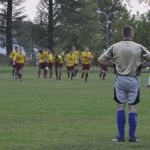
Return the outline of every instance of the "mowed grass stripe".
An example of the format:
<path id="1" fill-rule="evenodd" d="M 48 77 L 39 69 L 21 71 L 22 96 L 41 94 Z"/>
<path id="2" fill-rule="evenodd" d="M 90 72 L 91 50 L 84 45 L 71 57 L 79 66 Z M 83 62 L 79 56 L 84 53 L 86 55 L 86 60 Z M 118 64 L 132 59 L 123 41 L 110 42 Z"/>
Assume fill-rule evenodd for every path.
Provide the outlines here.
<path id="1" fill-rule="evenodd" d="M 67 79 L 67 75 L 63 71 L 62 80 L 60 81 L 56 80 L 54 75 L 52 79 L 36 78 L 37 72 L 37 68 L 33 67 L 26 67 L 25 70 L 23 82 L 19 82 L 15 80 L 12 80 L 10 74 L 11 68 L 4 67 L 0 71 L 0 85 L 1 89 L 0 96 L 0 149 L 5 150 L 112 150 L 110 149 L 117 150 L 119 149 L 124 150 L 131 150 L 133 149 L 148 150 L 150 146 L 149 141 L 149 132 L 150 126 L 149 109 L 150 105 L 149 100 L 149 88 L 146 87 L 148 75 L 146 72 L 141 75 L 141 102 L 138 108 L 139 114 L 137 134 L 143 139 L 142 143 L 129 144 L 128 142 L 116 144 L 112 143 L 111 140 L 116 134 L 116 108 L 113 99 L 113 84 L 115 76 L 111 73 L 108 73 L 105 82 L 98 77 L 98 71 L 96 72 L 90 73 L 88 82 L 84 82 L 80 77 L 81 73 L 79 71 L 79 78 L 75 80 Z M 128 133 L 126 133 L 126 140 L 128 140 Z M 125 129 L 128 130 L 128 123 Z"/>

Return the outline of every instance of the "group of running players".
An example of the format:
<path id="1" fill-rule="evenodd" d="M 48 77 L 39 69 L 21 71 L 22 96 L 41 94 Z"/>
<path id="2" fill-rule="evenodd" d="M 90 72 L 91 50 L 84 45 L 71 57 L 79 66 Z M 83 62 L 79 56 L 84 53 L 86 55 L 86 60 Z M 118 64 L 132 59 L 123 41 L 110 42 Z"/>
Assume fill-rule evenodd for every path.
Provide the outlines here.
<path id="1" fill-rule="evenodd" d="M 45 78 L 52 78 L 53 70 L 53 66 L 55 69 L 55 75 L 57 80 L 61 80 L 62 68 L 64 64 L 66 67 L 67 73 L 67 77 L 71 79 L 71 80 L 78 77 L 77 75 L 78 71 L 79 62 L 81 62 L 82 66 L 82 73 L 81 77 L 85 80 L 83 81 L 87 81 L 90 68 L 92 60 L 93 60 L 93 55 L 89 48 L 87 46 L 84 51 L 80 52 L 74 46 L 69 50 L 68 50 L 64 56 L 59 55 L 61 54 L 55 55 L 54 56 L 51 50 L 44 49 L 40 50 L 39 50 L 36 58 L 38 62 L 38 76 L 36 77 L 40 78 L 42 76 Z M 12 78 L 15 78 L 20 80 L 18 81 L 22 81 L 23 72 L 23 68 L 26 61 L 26 56 L 22 53 L 22 49 L 15 47 L 15 50 L 12 51 L 9 57 L 11 59 L 12 63 Z M 101 65 L 100 76 L 103 79 L 105 79 L 107 68 L 107 66 L 105 66 Z"/>

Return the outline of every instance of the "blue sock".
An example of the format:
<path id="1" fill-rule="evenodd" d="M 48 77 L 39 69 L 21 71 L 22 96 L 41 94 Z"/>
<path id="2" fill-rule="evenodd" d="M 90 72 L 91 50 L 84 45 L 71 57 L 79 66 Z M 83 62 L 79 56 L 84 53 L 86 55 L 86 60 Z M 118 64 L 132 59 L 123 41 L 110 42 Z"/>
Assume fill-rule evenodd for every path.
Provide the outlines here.
<path id="1" fill-rule="evenodd" d="M 125 129 L 126 118 L 125 117 L 125 111 L 123 110 L 119 110 L 117 113 L 117 122 L 119 135 L 118 135 L 120 139 L 124 139 Z"/>
<path id="2" fill-rule="evenodd" d="M 137 113 L 129 113 L 129 119 L 128 117 L 129 127 L 129 137 L 131 138 L 135 138 L 135 133 L 137 125 Z"/>

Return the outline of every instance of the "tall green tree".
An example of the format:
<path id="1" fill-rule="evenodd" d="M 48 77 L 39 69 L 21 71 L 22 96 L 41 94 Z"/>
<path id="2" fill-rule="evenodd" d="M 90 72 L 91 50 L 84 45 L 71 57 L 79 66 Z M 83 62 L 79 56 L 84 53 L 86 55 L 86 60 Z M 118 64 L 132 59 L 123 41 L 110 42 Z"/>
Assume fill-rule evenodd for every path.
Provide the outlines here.
<path id="1" fill-rule="evenodd" d="M 22 18 L 24 17 L 20 17 L 20 15 L 23 10 L 22 8 L 19 8 L 19 5 L 23 3 L 22 2 L 25 0 L 3 0 L 0 2 L 1 6 L 2 4 L 3 6 L 1 10 L 1 13 L 3 17 L 3 19 L 6 19 L 6 21 L 3 21 L 6 23 L 5 27 L 6 31 L 5 29 L 6 37 L 6 47 L 7 55 L 9 55 L 13 48 L 12 49 L 13 45 L 13 21 L 17 18 Z M 3 11 L 5 8 L 6 12 Z"/>
<path id="2" fill-rule="evenodd" d="M 88 46 L 93 47 L 92 42 L 92 40 L 96 38 L 97 37 L 92 35 L 93 31 L 95 33 L 97 22 L 94 21 L 97 19 L 95 11 L 97 6 L 96 2 L 91 0 L 88 1 L 82 0 L 79 1 L 69 1 L 69 3 L 66 1 L 62 1 L 59 4 L 60 7 L 57 9 L 58 15 L 56 21 L 59 21 L 59 26 L 58 24 L 57 28 L 62 30 L 63 31 L 61 35 L 59 38 L 60 41 L 63 40 L 62 43 L 66 43 L 61 47 L 66 47 L 70 48 L 73 44 L 74 45 L 81 48 L 85 46 Z M 61 31 L 59 30 L 58 30 L 59 32 Z"/>
<path id="3" fill-rule="evenodd" d="M 98 8 L 105 13 L 109 14 L 113 12 L 118 11 L 118 15 L 110 15 L 109 20 L 109 39 L 110 44 L 114 42 L 119 41 L 121 37 L 121 29 L 124 24 L 131 24 L 135 21 L 130 15 L 125 6 L 123 5 L 121 0 L 99 0 L 95 1 L 91 0 L 74 0 L 70 1 L 66 0 L 55 0 L 53 4 L 51 4 L 53 11 L 51 18 L 53 30 L 48 30 L 49 22 L 49 5 L 48 0 L 41 0 L 38 7 L 38 14 L 35 19 L 36 27 L 37 30 L 36 35 L 36 42 L 40 45 L 45 47 L 49 47 L 49 35 L 53 36 L 54 47 L 60 49 L 64 49 L 69 48 L 73 45 L 80 48 L 87 46 L 91 47 L 93 49 L 103 49 L 105 45 L 105 36 L 106 38 L 105 31 L 106 21 L 105 17 L 101 14 L 96 14 L 97 7 Z"/>
<path id="4" fill-rule="evenodd" d="M 34 42 L 34 24 L 32 22 L 28 21 L 18 21 L 16 22 L 15 22 L 17 30 L 16 31 L 14 35 L 15 38 L 16 36 L 16 40 L 19 44 L 21 46 L 25 49 L 29 51 L 32 51 L 34 47 L 35 43 Z"/>
<path id="5" fill-rule="evenodd" d="M 145 15 L 141 15 L 139 19 L 137 20 L 135 20 L 134 24 L 135 32 L 135 36 L 134 40 L 139 43 L 140 43 L 145 46 L 149 49 L 150 49 L 150 37 L 149 39 L 150 31 L 150 11 L 148 11 Z"/>
<path id="6" fill-rule="evenodd" d="M 53 53 L 53 46 L 54 44 L 53 39 L 54 41 L 53 32 L 54 25 L 53 21 L 54 19 L 53 11 L 54 7 L 53 9 L 53 0 L 40 0 L 39 4 L 37 8 L 38 9 L 37 16 L 35 19 L 35 23 L 37 24 L 36 28 L 39 33 L 40 33 L 42 34 L 38 34 L 37 41 L 40 44 L 38 45 L 43 45 L 45 47 L 49 48 Z M 38 40 L 40 35 L 41 38 L 39 38 L 43 40 L 40 41 Z"/>
<path id="7" fill-rule="evenodd" d="M 44 47 L 49 48 L 50 44 L 49 43 L 50 37 L 52 37 L 49 33 L 50 31 L 53 32 L 53 16 L 51 16 L 51 19 L 50 16 L 49 9 L 53 9 L 52 7 L 53 5 L 49 8 L 49 0 L 40 0 L 40 1 L 37 7 L 37 16 L 36 16 L 34 21 L 35 27 L 35 41 L 38 45 L 40 47 Z M 49 17 L 51 21 L 51 26 L 50 24 L 48 20 L 49 20 Z"/>
<path id="8" fill-rule="evenodd" d="M 59 1 L 61 0 L 56 0 L 54 4 L 53 5 L 53 27 L 54 45 L 58 47 L 66 48 L 70 48 L 73 44 L 74 45 L 78 47 L 81 47 L 81 45 L 89 45 L 90 41 L 96 37 L 98 37 L 91 34 L 92 32 L 94 33 L 96 29 L 95 27 L 97 23 L 96 24 L 94 20 L 98 18 L 97 17 L 95 12 L 96 10 L 97 4 L 91 0 L 87 1 L 83 0 L 78 1 L 78 0 L 69 1 L 65 0 Z M 41 43 L 46 43 L 44 42 L 48 39 L 47 36 L 47 28 L 46 30 L 48 23 L 48 5 L 45 1 L 41 0 L 38 9 L 38 14 L 36 18 L 36 23 L 40 25 L 39 26 L 38 31 L 41 31 L 41 33 L 45 33 L 44 41 Z"/>
<path id="9" fill-rule="evenodd" d="M 49 0 L 48 3 L 48 35 L 49 39 L 48 37 L 49 41 L 49 45 L 48 48 L 51 49 L 52 53 L 55 53 L 53 52 L 54 50 L 53 49 L 54 45 L 53 40 L 54 36 L 53 38 L 53 0 Z"/>
<path id="10" fill-rule="evenodd" d="M 5 8 L 1 7 L 0 8 L 0 34 L 4 34 L 3 35 L 5 34 L 6 22 L 6 18 L 7 10 Z"/>
<path id="11" fill-rule="evenodd" d="M 11 54 L 12 48 L 12 0 L 7 0 L 7 8 L 6 23 L 6 48 L 7 54 L 9 57 L 10 52 Z"/>

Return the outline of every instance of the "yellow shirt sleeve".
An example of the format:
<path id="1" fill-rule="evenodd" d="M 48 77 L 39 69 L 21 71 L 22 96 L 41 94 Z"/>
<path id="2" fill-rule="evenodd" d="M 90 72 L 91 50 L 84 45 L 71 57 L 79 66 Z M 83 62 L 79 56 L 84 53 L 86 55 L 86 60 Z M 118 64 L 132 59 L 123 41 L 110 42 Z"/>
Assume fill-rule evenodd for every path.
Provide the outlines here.
<path id="1" fill-rule="evenodd" d="M 14 51 L 12 51 L 9 56 L 9 58 L 13 60 L 14 59 L 16 54 L 18 53 Z"/>
<path id="2" fill-rule="evenodd" d="M 43 53 L 41 54 L 39 53 L 38 57 L 39 63 L 43 63 L 47 61 L 47 53 Z"/>

